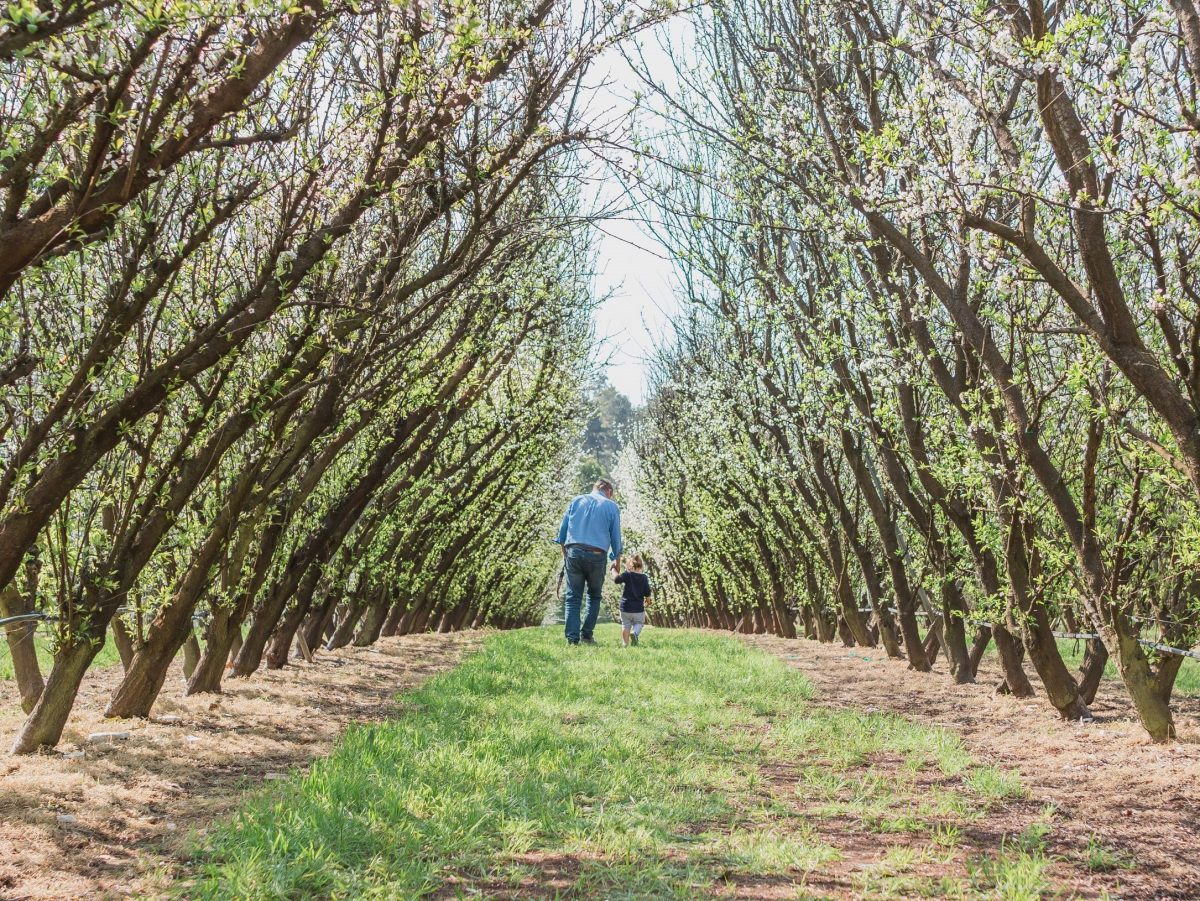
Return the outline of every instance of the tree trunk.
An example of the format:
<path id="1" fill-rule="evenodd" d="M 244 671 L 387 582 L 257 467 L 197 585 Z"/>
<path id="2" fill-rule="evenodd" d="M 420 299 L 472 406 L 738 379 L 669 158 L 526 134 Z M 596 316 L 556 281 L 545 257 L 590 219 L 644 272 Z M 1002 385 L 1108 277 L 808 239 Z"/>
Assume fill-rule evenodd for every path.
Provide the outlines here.
<path id="1" fill-rule="evenodd" d="M 814 618 L 811 605 L 806 604 L 801 607 L 801 621 L 804 638 L 810 640 L 814 640 L 816 636 L 816 630 Z"/>
<path id="2" fill-rule="evenodd" d="M 432 603 L 426 600 L 420 607 L 413 622 L 412 632 L 415 634 L 424 634 L 427 630 L 429 621 L 434 611 Z"/>
<path id="3" fill-rule="evenodd" d="M 189 681 L 194 673 L 202 653 L 200 645 L 193 630 L 189 632 L 183 646 L 183 669 L 185 681 Z"/>
<path id="4" fill-rule="evenodd" d="M 284 510 L 277 506 L 269 516 L 267 526 L 260 539 L 248 582 L 241 588 L 232 605 L 211 605 L 212 618 L 207 628 L 205 652 L 188 688 L 188 694 L 220 692 L 223 678 L 243 649 L 244 645 L 241 627 L 249 613 L 256 597 L 266 579 L 283 531 Z"/>
<path id="5" fill-rule="evenodd" d="M 1182 655 L 1169 655 L 1160 664 L 1155 679 L 1157 692 L 1164 703 L 1169 704 L 1178 673 L 1185 659 Z"/>
<path id="6" fill-rule="evenodd" d="M 196 572 L 199 567 L 193 567 L 188 573 L 173 597 L 157 614 L 142 646 L 138 648 L 125 675 L 105 710 L 105 717 L 147 717 L 164 683 L 169 666 L 192 632 L 192 614 L 201 584 Z"/>
<path id="7" fill-rule="evenodd" d="M 772 602 L 779 629 L 778 634 L 785 638 L 794 640 L 797 636 L 794 619 L 787 607 L 781 586 L 776 585 L 775 589 L 772 593 Z"/>
<path id="8" fill-rule="evenodd" d="M 1038 602 L 1030 613 L 1032 617 L 1024 630 L 1026 650 L 1046 690 L 1047 697 L 1063 718 L 1070 720 L 1090 717 L 1090 711 L 1080 694 L 1079 687 L 1061 658 L 1045 606 Z"/>
<path id="9" fill-rule="evenodd" d="M 941 644 L 939 633 L 937 628 L 931 624 L 922 643 L 923 652 L 927 661 L 932 661 L 936 660 Z"/>
<path id="10" fill-rule="evenodd" d="M 401 618 L 396 634 L 401 636 L 411 634 L 418 615 L 420 606 L 418 602 L 412 601 Z"/>
<path id="11" fill-rule="evenodd" d="M 814 611 L 814 617 L 817 630 L 817 640 L 823 642 L 832 642 L 836 634 L 836 627 L 834 619 L 825 609 L 818 609 Z"/>
<path id="12" fill-rule="evenodd" d="M 322 647 L 337 606 L 337 598 L 335 592 L 327 591 L 321 606 L 318 610 L 310 614 L 303 628 L 303 635 L 309 648 L 315 650 Z"/>
<path id="13" fill-rule="evenodd" d="M 1032 583 L 1025 527 L 1018 512 L 1001 506 L 999 517 L 1006 534 L 1004 545 L 1004 560 L 1009 579 L 1009 601 L 1022 618 L 1024 646 L 1045 690 L 1049 701 L 1064 719 L 1073 720 L 1090 716 L 1090 711 L 1080 696 L 1078 685 L 1061 658 L 1046 607 L 1035 591 Z"/>
<path id="14" fill-rule="evenodd" d="M 223 676 L 235 641 L 240 635 L 240 628 L 231 610 L 214 605 L 211 618 L 206 629 L 206 638 L 204 650 L 190 678 L 186 691 L 187 695 L 206 693 L 220 693 Z"/>
<path id="15" fill-rule="evenodd" d="M 291 655 L 297 633 L 311 605 L 311 593 L 306 598 L 300 599 L 282 618 L 271 636 L 269 648 L 266 655 L 267 669 L 277 670 L 286 666 Z"/>
<path id="16" fill-rule="evenodd" d="M 961 586 L 955 579 L 942 582 L 941 594 L 942 606 L 942 617 L 941 626 L 943 642 L 951 662 L 951 672 L 956 684 L 973 684 L 975 670 L 966 641 L 965 626 L 966 606 Z"/>
<path id="17" fill-rule="evenodd" d="M 1024 647 L 1007 628 L 999 624 L 993 624 L 992 631 L 1001 665 L 1006 692 L 1018 698 L 1034 697 L 1034 689 L 1023 669 Z"/>
<path id="18" fill-rule="evenodd" d="M 381 592 L 382 596 L 366 610 L 360 627 L 354 637 L 353 645 L 357 647 L 367 647 L 375 643 L 378 638 L 385 618 L 388 611 L 388 596 L 386 592 Z"/>
<path id="19" fill-rule="evenodd" d="M 60 646 L 44 688 L 21 730 L 12 749 L 13 754 L 32 753 L 43 747 L 54 747 L 59 741 L 73 705 L 81 682 L 86 671 L 103 645 L 103 634 L 93 642 L 85 632 L 73 643 L 66 643 Z"/>
<path id="20" fill-rule="evenodd" d="M 866 641 L 859 640 L 861 646 L 874 646 L 880 642 L 890 658 L 899 658 L 903 657 L 894 620 L 887 609 L 887 600 L 878 571 L 875 567 L 875 559 L 854 535 L 847 535 L 862 573 L 869 605 L 874 615 L 876 627 L 872 632 L 863 620 L 863 625 Z M 849 586 L 848 573 L 845 573 L 845 588 L 840 583 L 837 587 L 839 597 L 852 611 L 852 616 L 847 616 L 847 622 L 857 640 L 859 636 L 855 628 L 853 616 L 862 620 L 862 613 L 859 609 L 857 600 Z M 843 560 L 840 565 L 844 569 L 848 566 L 849 560 Z M 843 531 L 851 527 L 845 524 Z M 842 553 L 839 546 L 837 553 Z"/>
<path id="21" fill-rule="evenodd" d="M 209 575 L 225 550 L 237 524 L 245 501 L 254 485 L 256 468 L 251 467 L 239 476 L 204 538 L 192 554 L 186 571 L 176 582 L 170 599 L 157 613 L 144 643 L 136 652 L 125 676 L 107 707 L 105 715 L 111 717 L 146 717 L 163 685 L 170 663 L 190 636 L 194 642 L 193 614 L 209 584 Z"/>
<path id="22" fill-rule="evenodd" d="M 864 647 L 874 647 L 876 643 L 869 633 L 858 607 L 846 570 L 848 562 L 841 552 L 840 543 L 835 542 L 830 550 L 834 550 L 833 559 L 840 564 L 841 571 L 836 580 L 836 590 L 842 614 L 839 624 L 839 633 L 841 633 L 843 625 L 854 641 Z"/>
<path id="23" fill-rule="evenodd" d="M 110 624 L 113 640 L 121 659 L 123 670 L 127 673 L 136 653 L 133 637 L 129 632 L 124 620 L 119 616 L 114 616 Z"/>
<path id="24" fill-rule="evenodd" d="M 348 604 L 332 636 L 326 646 L 330 650 L 335 650 L 349 645 L 353 638 L 355 629 L 366 608 L 365 604 L 359 603 Z"/>
<path id="25" fill-rule="evenodd" d="M 105 716 L 110 718 L 147 717 L 164 683 L 169 667 L 189 633 L 185 633 L 180 639 L 163 635 L 159 641 L 148 641 L 138 650 L 128 671 L 110 701 L 105 711 Z"/>
<path id="26" fill-rule="evenodd" d="M 846 428 L 841 429 L 841 446 L 870 513 L 883 546 L 884 557 L 895 596 L 905 653 L 912 669 L 922 672 L 931 671 L 930 658 L 925 655 L 915 615 L 916 609 L 915 594 L 908 577 L 903 552 L 890 506 L 878 490 L 867 467 L 867 460 L 857 440 Z"/>
<path id="27" fill-rule="evenodd" d="M 992 639 L 992 629 L 987 626 L 980 626 L 978 631 L 969 651 L 969 663 L 973 677 L 978 674 L 978 669 L 987 648 L 990 644 Z"/>
<path id="28" fill-rule="evenodd" d="M 1157 742 L 1169 741 L 1175 737 L 1175 730 L 1168 700 L 1164 698 L 1144 652 L 1137 640 L 1137 635 L 1125 628 L 1120 622 L 1120 617 L 1116 617 L 1117 624 L 1111 631 L 1110 643 L 1118 649 L 1115 660 L 1140 720 L 1152 739 Z"/>
<path id="29" fill-rule="evenodd" d="M 37 657 L 35 641 L 38 622 L 31 621 L 26 623 L 15 623 L 5 627 L 7 645 L 23 710 L 27 715 L 33 710 L 44 688 L 44 682 Z M 23 594 L 15 581 L 0 592 L 0 616 L 16 616 L 34 612 L 33 606 L 34 596 L 32 592 Z"/>
<path id="30" fill-rule="evenodd" d="M 1085 703 L 1089 705 L 1093 703 L 1103 676 L 1109 657 L 1108 651 L 1099 639 L 1088 639 L 1085 643 L 1085 652 L 1080 671 L 1079 682 L 1079 688 L 1080 694 Z M 1074 630 L 1078 627 L 1070 627 Z"/>
<path id="31" fill-rule="evenodd" d="M 839 636 L 842 641 L 844 647 L 855 647 L 855 638 L 844 616 L 838 617 L 837 627 Z"/>
<path id="32" fill-rule="evenodd" d="M 248 631 L 243 640 L 243 646 L 235 658 L 232 675 L 246 679 L 260 667 L 268 643 L 282 614 L 287 601 L 287 593 L 276 585 L 267 595 L 252 617 Z"/>
<path id="33" fill-rule="evenodd" d="M 808 590 L 810 601 L 805 607 L 812 617 L 816 640 L 823 642 L 831 642 L 836 631 L 834 621 L 828 616 L 824 591 L 819 583 L 811 565 L 805 565 L 804 570 L 805 584 Z"/>
<path id="34" fill-rule="evenodd" d="M 381 631 L 382 637 L 391 637 L 397 634 L 404 615 L 407 609 L 407 603 L 405 599 L 399 599 L 394 603 L 390 609 Z"/>
<path id="35" fill-rule="evenodd" d="M 871 603 L 874 615 L 874 621 L 871 633 L 871 645 L 882 644 L 889 658 L 900 659 L 904 656 L 901 647 L 900 637 L 894 619 L 884 606 L 872 596 Z"/>

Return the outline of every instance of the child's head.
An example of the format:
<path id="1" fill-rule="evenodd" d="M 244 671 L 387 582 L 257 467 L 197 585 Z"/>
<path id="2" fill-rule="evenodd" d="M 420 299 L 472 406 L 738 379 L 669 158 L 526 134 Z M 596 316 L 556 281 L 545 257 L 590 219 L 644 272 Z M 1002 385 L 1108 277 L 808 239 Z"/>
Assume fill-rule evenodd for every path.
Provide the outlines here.
<path id="1" fill-rule="evenodd" d="M 635 554 L 631 556 L 629 566 L 634 571 L 641 572 L 644 568 L 644 560 L 640 554 Z"/>

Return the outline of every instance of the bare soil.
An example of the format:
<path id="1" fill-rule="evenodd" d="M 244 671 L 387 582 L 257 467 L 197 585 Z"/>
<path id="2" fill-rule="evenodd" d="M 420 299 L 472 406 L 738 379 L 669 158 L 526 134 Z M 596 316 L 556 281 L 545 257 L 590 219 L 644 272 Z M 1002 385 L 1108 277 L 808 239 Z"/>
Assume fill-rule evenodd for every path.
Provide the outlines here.
<path id="1" fill-rule="evenodd" d="M 994 661 L 985 659 L 976 685 L 954 685 L 944 668 L 928 675 L 909 670 L 905 662 L 888 659 L 882 651 L 761 636 L 741 636 L 749 643 L 779 656 L 806 675 L 815 687 L 813 703 L 827 707 L 899 714 L 922 723 L 941 726 L 960 736 L 976 761 L 1019 771 L 1028 797 L 1006 809 L 1013 820 L 1009 831 L 992 816 L 986 822 L 987 831 L 1016 836 L 1040 807 L 1055 805 L 1048 851 L 1057 861 L 1051 872 L 1067 892 L 1082 896 L 1133 899 L 1200 899 L 1200 698 L 1177 698 L 1174 707 L 1179 740 L 1169 745 L 1154 744 L 1145 736 L 1119 682 L 1105 681 L 1093 706 L 1094 723 L 1062 722 L 1043 696 L 1023 700 L 995 694 L 993 687 L 1000 679 Z M 1133 866 L 1106 873 L 1089 872 L 1084 849 L 1091 837 L 1126 858 Z M 837 871 L 824 869 L 811 886 L 838 896 L 847 887 Z M 838 846 L 850 840 L 856 827 L 850 822 L 831 836 L 822 828 L 822 838 Z M 979 836 L 979 847 L 997 846 L 1002 835 Z M 855 855 L 845 853 L 842 866 L 855 867 Z M 865 868 L 878 854 L 867 853 L 859 863 Z"/>
<path id="2" fill-rule="evenodd" d="M 105 720 L 100 713 L 121 676 L 120 666 L 91 673 L 84 684 L 63 741 L 54 752 L 27 757 L 0 758 L 0 900 L 154 896 L 180 871 L 187 843 L 210 822 L 233 811 L 248 792 L 329 752 L 340 733 L 351 723 L 378 721 L 397 712 L 396 695 L 451 667 L 481 642 L 484 632 L 386 637 L 370 648 L 350 648 L 319 654 L 314 664 L 294 663 L 280 671 L 262 671 L 249 680 L 227 680 L 224 694 L 185 697 L 182 673 L 175 664 L 150 720 Z M 0 752 L 11 746 L 23 719 L 14 683 L 0 681 Z M 128 732 L 128 738 L 95 742 L 88 735 L 99 732 Z"/>

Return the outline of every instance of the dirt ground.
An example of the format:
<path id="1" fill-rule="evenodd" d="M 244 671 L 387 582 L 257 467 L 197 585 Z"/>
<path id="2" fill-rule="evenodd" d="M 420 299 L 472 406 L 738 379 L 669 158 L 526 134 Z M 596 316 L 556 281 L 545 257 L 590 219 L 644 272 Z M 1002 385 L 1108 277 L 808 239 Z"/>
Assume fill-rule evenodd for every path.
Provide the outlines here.
<path id="1" fill-rule="evenodd" d="M 1029 797 L 1020 805 L 1024 812 L 1052 803 L 1056 808 L 1048 852 L 1062 861 L 1057 873 L 1065 889 L 1085 896 L 1148 899 L 1200 899 L 1200 698 L 1179 698 L 1174 705 L 1179 741 L 1166 746 L 1149 743 L 1118 683 L 1105 681 L 1093 706 L 1093 723 L 1063 723 L 1042 696 L 1020 700 L 995 694 L 991 687 L 999 680 L 994 661 L 985 660 L 977 685 L 955 686 L 944 671 L 921 675 L 878 651 L 762 636 L 741 636 L 749 643 L 782 657 L 814 683 L 814 704 L 831 707 L 895 713 L 957 733 L 977 761 L 1018 770 Z M 1107 874 L 1091 874 L 1081 865 L 1082 851 L 1091 836 L 1130 859 L 1134 867 Z M 1013 835 L 1025 824 L 1014 822 Z"/>
<path id="2" fill-rule="evenodd" d="M 52 753 L 22 758 L 0 757 L 0 899 L 63 899 L 154 895 L 176 870 L 188 838 L 212 820 L 233 810 L 247 792 L 328 752 L 348 723 L 380 720 L 395 711 L 395 695 L 456 664 L 466 652 L 480 644 L 483 632 L 381 639 L 374 647 L 321 653 L 314 664 L 295 663 L 281 671 L 261 672 L 249 680 L 229 680 L 224 694 L 184 697 L 182 673 L 173 670 L 150 720 L 104 720 L 99 713 L 121 675 L 119 666 L 91 673 L 86 681 L 61 745 Z M 0 753 L 10 747 L 22 721 L 14 682 L 0 682 Z M 129 733 L 126 739 L 95 742 L 88 735 L 100 731 Z"/>

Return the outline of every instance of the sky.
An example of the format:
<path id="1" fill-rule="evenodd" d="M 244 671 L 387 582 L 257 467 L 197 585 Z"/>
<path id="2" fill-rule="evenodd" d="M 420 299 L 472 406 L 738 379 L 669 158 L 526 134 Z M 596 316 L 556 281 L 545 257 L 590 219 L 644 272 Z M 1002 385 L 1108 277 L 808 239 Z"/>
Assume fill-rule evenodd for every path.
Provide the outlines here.
<path id="1" fill-rule="evenodd" d="M 600 360 L 607 361 L 606 372 L 610 383 L 637 405 L 645 401 L 648 359 L 662 342 L 670 340 L 672 318 L 680 307 L 673 289 L 673 268 L 668 250 L 636 220 L 636 212 L 628 210 L 599 223 L 596 234 L 597 272 L 593 294 L 605 298 L 594 315 Z M 612 52 L 604 54 L 588 74 L 593 89 L 588 100 L 589 112 L 602 121 L 619 122 L 627 119 L 640 81 L 621 54 Z M 669 81 L 672 65 L 660 45 L 662 39 L 678 44 L 687 24 L 676 20 L 640 41 L 642 58 L 656 81 Z M 610 170 L 600 172 L 608 177 L 598 184 L 599 202 L 617 201 L 619 207 L 623 189 L 618 176 Z"/>
<path id="2" fill-rule="evenodd" d="M 601 340 L 600 355 L 607 362 L 606 373 L 611 384 L 638 405 L 645 401 L 647 368 L 645 361 L 662 341 L 669 340 L 671 316 L 679 308 L 671 287 L 671 264 L 661 258 L 667 251 L 635 223 L 627 221 L 608 221 L 602 225 L 604 232 L 598 234 L 598 272 L 595 284 L 596 296 L 608 296 L 595 312 L 596 335 Z"/>

